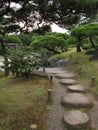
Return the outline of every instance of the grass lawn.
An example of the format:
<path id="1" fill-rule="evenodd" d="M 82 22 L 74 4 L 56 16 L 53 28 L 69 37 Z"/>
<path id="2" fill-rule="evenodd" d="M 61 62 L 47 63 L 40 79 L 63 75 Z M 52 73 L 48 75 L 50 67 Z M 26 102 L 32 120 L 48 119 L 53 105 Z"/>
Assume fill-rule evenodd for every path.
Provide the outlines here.
<path id="1" fill-rule="evenodd" d="M 46 100 L 47 100 L 47 89 L 49 86 L 49 82 L 45 79 L 38 77 L 34 77 L 33 75 L 30 79 L 26 80 L 21 78 L 11 77 L 13 76 L 6 78 L 0 78 L 0 130 L 29 130 L 31 124 L 37 124 L 38 126 L 38 130 L 45 130 L 44 122 L 45 122 L 47 112 L 48 112 Z"/>
<path id="2" fill-rule="evenodd" d="M 66 66 L 69 70 L 70 71 L 75 72 L 77 76 L 78 77 L 76 77 L 78 81 L 86 87 L 86 89 L 98 95 L 98 60 L 89 61 L 89 58 L 93 55 L 86 55 L 84 51 L 83 52 L 83 49 L 81 53 L 77 53 L 75 48 L 71 48 L 68 52 L 60 54 L 61 55 L 56 55 L 50 58 L 54 58 L 55 57 L 59 59 L 68 59 L 69 61 L 70 57 L 71 54 L 72 58 L 69 64 Z M 93 87 L 91 87 L 91 81 L 93 75 L 95 78 L 95 83 Z M 80 67 L 81 69 L 81 75 L 78 75 L 78 71 Z"/>

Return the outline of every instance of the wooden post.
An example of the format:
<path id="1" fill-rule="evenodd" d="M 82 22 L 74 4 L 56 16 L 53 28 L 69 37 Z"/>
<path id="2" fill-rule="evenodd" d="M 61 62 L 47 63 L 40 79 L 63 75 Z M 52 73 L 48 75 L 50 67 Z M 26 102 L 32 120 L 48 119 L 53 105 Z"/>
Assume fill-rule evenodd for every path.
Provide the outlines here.
<path id="1" fill-rule="evenodd" d="M 50 80 L 50 84 L 54 83 L 53 82 L 53 75 L 50 75 L 50 79 L 48 80 Z"/>
<path id="2" fill-rule="evenodd" d="M 32 124 L 30 127 L 30 130 L 37 130 L 38 126 L 36 124 Z"/>
<path id="3" fill-rule="evenodd" d="M 45 67 L 43 67 L 43 73 L 45 73 Z"/>
<path id="4" fill-rule="evenodd" d="M 46 101 L 50 102 L 52 98 L 52 89 L 48 89 L 48 100 Z"/>
<path id="5" fill-rule="evenodd" d="M 82 68 L 80 67 L 79 66 L 78 73 L 80 76 L 81 74 Z"/>
<path id="6" fill-rule="evenodd" d="M 72 59 L 72 55 L 70 53 L 70 62 Z"/>
<path id="7" fill-rule="evenodd" d="M 95 76 L 92 76 L 91 88 L 92 87 L 95 85 Z"/>

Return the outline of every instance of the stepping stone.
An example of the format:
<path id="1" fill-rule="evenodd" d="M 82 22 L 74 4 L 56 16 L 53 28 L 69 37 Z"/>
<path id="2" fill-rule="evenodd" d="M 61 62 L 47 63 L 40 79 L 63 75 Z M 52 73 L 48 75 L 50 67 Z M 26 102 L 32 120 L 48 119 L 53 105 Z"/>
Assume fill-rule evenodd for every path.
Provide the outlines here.
<path id="1" fill-rule="evenodd" d="M 84 92 L 85 90 L 83 86 L 78 84 L 76 85 L 74 85 L 68 86 L 68 90 L 74 92 Z"/>
<path id="2" fill-rule="evenodd" d="M 76 81 L 72 79 L 64 79 L 60 80 L 60 83 L 64 85 L 72 85 L 76 84 Z"/>
<path id="3" fill-rule="evenodd" d="M 64 120 L 63 118 L 65 126 L 69 128 L 78 129 L 87 127 L 90 122 L 90 120 L 87 114 L 83 112 L 76 110 L 71 110 L 73 111 L 69 111 L 65 112 L 64 116 Z"/>
<path id="4" fill-rule="evenodd" d="M 55 77 L 58 78 L 73 78 L 75 75 L 71 73 L 63 73 L 61 74 L 56 74 Z"/>
<path id="5" fill-rule="evenodd" d="M 62 105 L 70 107 L 89 107 L 87 108 L 92 107 L 93 103 L 92 102 L 88 97 L 83 94 L 79 93 L 70 93 L 66 94 L 63 98 L 61 102 L 62 104 Z"/>

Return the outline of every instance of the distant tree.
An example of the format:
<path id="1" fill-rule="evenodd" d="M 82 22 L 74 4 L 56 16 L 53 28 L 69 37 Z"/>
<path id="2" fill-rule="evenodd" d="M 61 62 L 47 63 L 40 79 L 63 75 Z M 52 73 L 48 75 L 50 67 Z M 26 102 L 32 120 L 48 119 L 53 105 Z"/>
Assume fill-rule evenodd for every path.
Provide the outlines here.
<path id="1" fill-rule="evenodd" d="M 47 50 L 52 52 L 56 54 L 66 51 L 66 46 L 67 48 L 65 40 L 66 38 L 67 40 L 68 36 L 67 34 L 61 34 L 53 33 L 49 33 L 51 34 L 47 34 L 42 36 L 37 36 L 33 38 L 31 39 L 33 39 L 31 44 L 31 48 L 35 50 L 38 50 L 47 49 Z"/>
<path id="2" fill-rule="evenodd" d="M 94 43 L 94 42 L 93 38 L 98 35 L 98 24 L 91 24 L 93 23 L 89 24 L 83 25 L 82 26 L 74 28 L 73 30 L 72 28 L 71 35 L 73 36 L 78 40 L 77 49 L 78 53 L 79 52 L 81 51 L 80 47 L 82 46 L 83 42 L 82 43 L 83 39 L 84 39 L 88 37 L 91 44 L 94 49 L 95 47 L 96 51 L 98 49 Z"/>

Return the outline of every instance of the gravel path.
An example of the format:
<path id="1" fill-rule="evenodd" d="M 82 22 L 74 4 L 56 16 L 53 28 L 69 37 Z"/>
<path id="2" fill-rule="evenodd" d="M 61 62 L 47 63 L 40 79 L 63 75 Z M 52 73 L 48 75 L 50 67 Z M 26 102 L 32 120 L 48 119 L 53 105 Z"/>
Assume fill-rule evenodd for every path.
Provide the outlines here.
<path id="1" fill-rule="evenodd" d="M 64 87 L 63 86 L 59 84 L 57 79 L 55 79 L 55 90 L 53 99 L 53 103 L 51 111 L 48 116 L 47 120 L 46 124 L 47 122 L 47 130 L 68 130 L 66 129 L 65 128 L 62 122 L 62 118 L 64 114 L 64 112 L 65 112 L 63 107 L 61 106 L 60 102 L 62 98 L 65 94 L 65 92 L 66 92 Z"/>

